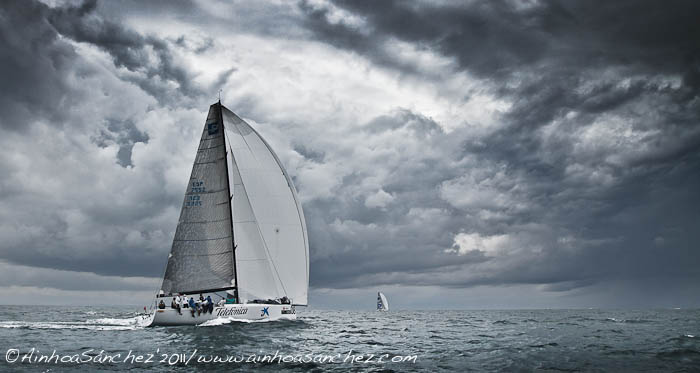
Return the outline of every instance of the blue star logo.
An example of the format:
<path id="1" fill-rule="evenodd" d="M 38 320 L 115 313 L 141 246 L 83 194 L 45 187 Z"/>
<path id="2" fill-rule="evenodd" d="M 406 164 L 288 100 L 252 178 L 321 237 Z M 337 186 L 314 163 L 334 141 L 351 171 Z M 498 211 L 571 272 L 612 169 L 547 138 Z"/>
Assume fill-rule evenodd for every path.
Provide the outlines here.
<path id="1" fill-rule="evenodd" d="M 260 316 L 262 317 L 266 315 L 269 317 L 270 316 L 268 311 L 269 307 L 264 307 L 262 310 L 262 311 Z"/>

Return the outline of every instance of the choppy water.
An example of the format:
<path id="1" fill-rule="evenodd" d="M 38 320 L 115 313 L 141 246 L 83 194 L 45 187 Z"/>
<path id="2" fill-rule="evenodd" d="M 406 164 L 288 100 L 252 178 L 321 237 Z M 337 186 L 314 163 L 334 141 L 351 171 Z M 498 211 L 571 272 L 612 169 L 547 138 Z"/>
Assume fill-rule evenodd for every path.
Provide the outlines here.
<path id="1" fill-rule="evenodd" d="M 394 311 L 388 313 L 300 310 L 299 320 L 262 323 L 233 323 L 204 327 L 174 327 L 142 328 L 133 308 L 117 307 L 31 307 L 1 306 L 0 314 L 0 371 L 108 371 L 121 370 L 142 371 L 198 370 L 337 371 L 620 371 L 700 371 L 700 310 L 530 310 L 508 311 Z M 38 363 L 39 355 L 51 356 L 54 349 L 56 359 L 72 360 L 81 359 L 83 363 Z M 237 362 L 237 360 L 262 359 L 267 355 L 273 362 Z M 216 356 L 231 362 L 201 362 Z M 368 363 L 357 361 L 360 354 L 365 360 L 374 355 Z M 35 352 L 27 359 L 32 348 Z"/>

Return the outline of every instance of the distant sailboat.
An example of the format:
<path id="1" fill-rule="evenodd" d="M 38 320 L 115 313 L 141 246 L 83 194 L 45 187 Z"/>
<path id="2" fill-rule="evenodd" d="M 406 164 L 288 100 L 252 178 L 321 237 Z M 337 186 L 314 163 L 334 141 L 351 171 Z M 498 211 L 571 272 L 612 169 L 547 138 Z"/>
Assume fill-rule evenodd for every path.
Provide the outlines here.
<path id="1" fill-rule="evenodd" d="M 380 311 L 388 311 L 389 309 L 389 305 L 387 299 L 383 293 L 379 292 L 378 291 L 377 302 L 377 310 Z"/>
<path id="2" fill-rule="evenodd" d="M 296 319 L 295 306 L 307 306 L 309 270 L 307 230 L 302 209 L 290 177 L 269 145 L 251 126 L 218 102 L 210 106 L 186 192 L 161 288 L 155 302 L 164 301 L 166 307 L 157 307 L 152 316 L 151 325 L 186 325 L 199 324 L 216 317 L 229 317 L 246 320 L 281 319 Z M 170 304 L 179 295 L 196 298 L 199 294 L 211 296 L 215 305 L 212 312 L 190 312 L 192 308 L 173 309 Z"/>

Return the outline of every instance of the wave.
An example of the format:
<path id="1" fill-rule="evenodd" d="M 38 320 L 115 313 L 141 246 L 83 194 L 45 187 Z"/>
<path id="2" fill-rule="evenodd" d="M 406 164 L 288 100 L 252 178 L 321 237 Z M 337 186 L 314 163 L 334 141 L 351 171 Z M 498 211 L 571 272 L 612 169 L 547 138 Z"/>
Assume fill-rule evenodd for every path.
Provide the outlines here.
<path id="1" fill-rule="evenodd" d="M 517 324 L 513 322 L 508 320 L 499 320 L 495 321 L 491 324 L 498 325 L 513 325 Z"/>
<path id="2" fill-rule="evenodd" d="M 660 352 L 655 355 L 662 359 L 686 359 L 691 360 L 695 359 L 700 355 L 700 351 L 694 349 L 686 348 L 679 349 L 675 349 L 667 351 Z"/>
<path id="3" fill-rule="evenodd" d="M 695 341 L 696 343 L 695 336 L 696 335 L 688 334 L 682 334 L 682 335 L 675 337 L 673 337 L 666 340 L 669 342 L 679 342 L 682 344 L 691 343 L 692 345 Z"/>
<path id="4" fill-rule="evenodd" d="M 605 322 L 606 321 L 620 323 L 650 323 L 654 322 L 652 320 L 638 319 L 618 319 L 614 318 L 610 317 L 612 318 L 606 318 Z"/>
<path id="5" fill-rule="evenodd" d="M 140 328 L 148 326 L 150 322 L 150 318 L 143 316 L 137 316 L 123 319 L 121 318 L 103 318 L 88 320 L 84 321 L 87 323 L 92 323 L 97 325 L 114 326 L 135 326 Z"/>
<path id="6" fill-rule="evenodd" d="M 81 321 L 66 321 L 68 322 L 54 321 L 50 322 L 44 321 L 4 321 L 0 322 L 0 328 L 13 329 L 75 329 L 98 330 L 132 330 L 144 328 L 148 325 L 148 319 L 140 316 L 123 319 L 113 318 L 92 319 Z"/>
<path id="7" fill-rule="evenodd" d="M 528 347 L 536 348 L 553 347 L 559 346 L 559 344 L 555 342 L 549 342 L 551 343 L 541 344 L 531 345 Z"/>

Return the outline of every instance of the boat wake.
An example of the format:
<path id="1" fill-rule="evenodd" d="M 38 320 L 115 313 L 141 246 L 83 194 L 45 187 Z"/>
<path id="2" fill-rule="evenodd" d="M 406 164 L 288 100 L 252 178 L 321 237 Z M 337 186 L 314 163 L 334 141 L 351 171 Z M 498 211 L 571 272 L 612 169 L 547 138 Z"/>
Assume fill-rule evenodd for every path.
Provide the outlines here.
<path id="1" fill-rule="evenodd" d="M 242 319 L 238 319 L 231 317 L 219 317 L 205 322 L 197 325 L 198 326 L 206 327 L 211 326 L 217 326 L 234 323 L 262 323 L 269 322 L 277 320 L 266 319 L 252 320 Z"/>
<path id="2" fill-rule="evenodd" d="M 32 321 L 4 321 L 0 322 L 0 328 L 11 329 L 74 329 L 97 330 L 133 330 L 145 328 L 151 320 L 142 316 L 136 316 L 129 318 L 110 318 L 90 319 L 82 321 L 56 322 Z"/>

